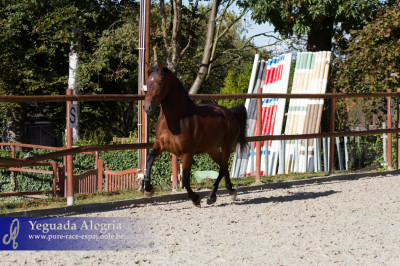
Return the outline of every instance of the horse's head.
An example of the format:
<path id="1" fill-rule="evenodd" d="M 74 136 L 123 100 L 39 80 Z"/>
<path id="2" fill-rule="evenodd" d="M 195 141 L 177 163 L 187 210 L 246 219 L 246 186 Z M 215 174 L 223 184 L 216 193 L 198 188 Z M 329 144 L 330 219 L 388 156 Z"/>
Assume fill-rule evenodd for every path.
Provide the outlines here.
<path id="1" fill-rule="evenodd" d="M 144 102 L 143 108 L 146 113 L 152 113 L 160 103 L 164 100 L 167 95 L 169 91 L 170 85 L 169 87 L 167 83 L 168 79 L 167 76 L 169 74 L 166 69 L 165 69 L 160 65 L 150 68 L 148 77 L 146 81 L 147 91 Z"/>

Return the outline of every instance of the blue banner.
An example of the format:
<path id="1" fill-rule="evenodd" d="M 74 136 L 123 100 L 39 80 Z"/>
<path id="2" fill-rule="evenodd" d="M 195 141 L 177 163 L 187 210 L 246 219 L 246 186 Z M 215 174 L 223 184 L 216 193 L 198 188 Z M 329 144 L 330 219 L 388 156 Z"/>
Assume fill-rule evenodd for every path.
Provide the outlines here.
<path id="1" fill-rule="evenodd" d="M 141 245 L 134 229 L 138 230 L 138 225 L 137 220 L 130 218 L 96 217 L 0 217 L 0 250 L 125 250 L 134 249 Z"/>

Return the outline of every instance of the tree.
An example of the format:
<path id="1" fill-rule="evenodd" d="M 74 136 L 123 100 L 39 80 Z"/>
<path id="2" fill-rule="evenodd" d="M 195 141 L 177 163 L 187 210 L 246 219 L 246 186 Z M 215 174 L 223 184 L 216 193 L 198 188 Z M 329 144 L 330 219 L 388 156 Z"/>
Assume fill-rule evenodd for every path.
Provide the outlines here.
<path id="1" fill-rule="evenodd" d="M 224 86 L 221 90 L 221 93 L 224 94 L 247 93 L 247 89 L 250 79 L 252 69 L 252 65 L 247 65 L 239 74 L 238 71 L 233 70 L 229 70 L 228 74 L 224 81 Z M 240 104 L 244 104 L 246 99 L 226 100 L 219 100 L 217 104 L 230 108 Z"/>
<path id="2" fill-rule="evenodd" d="M 343 55 L 334 62 L 333 84 L 339 92 L 368 92 L 385 91 L 390 88 L 398 88 L 400 84 L 400 6 L 398 1 L 393 7 L 380 9 L 375 19 L 361 30 L 353 31 L 353 36 L 350 40 L 348 49 L 342 52 Z M 351 101 L 346 101 L 342 102 L 342 113 L 349 113 L 348 124 L 344 124 L 342 127 L 358 125 L 360 122 L 360 114 L 367 120 L 379 119 L 382 121 L 381 117 L 384 113 L 386 99 L 382 98 L 355 99 L 355 104 Z M 360 110 L 360 106 L 365 107 Z"/>
<path id="3" fill-rule="evenodd" d="M 104 30 L 117 21 L 122 11 L 132 1 L 124 1 L 125 6 L 118 1 L 106 0 L 94 0 L 74 1 L 62 0 L 48 1 L 44 0 L 28 1 L 5 0 L 0 2 L 0 93 L 12 95 L 39 95 L 64 94 L 68 84 L 68 56 L 71 45 L 76 39 L 74 35 L 74 29 L 79 29 L 82 33 L 82 51 L 78 54 L 82 62 L 88 61 L 98 46 L 98 41 Z M 0 117 L 4 119 L 4 136 L 15 136 L 15 138 L 5 138 L 4 141 L 22 141 L 22 129 L 20 125 L 27 116 L 32 118 L 40 114 L 42 119 L 51 120 L 58 126 L 58 131 L 62 132 L 65 125 L 65 106 L 58 103 L 45 103 L 41 104 L 31 104 L 23 106 L 10 104 L 2 105 Z M 83 108 L 84 114 L 81 118 L 85 121 L 93 121 L 89 117 L 97 114 L 92 110 Z M 129 48 L 134 55 L 134 45 Z M 95 92 L 86 90 L 89 94 Z M 128 36 L 131 41 L 132 36 Z"/>
<path id="4" fill-rule="evenodd" d="M 156 37 L 154 42 L 160 50 L 160 61 L 165 61 L 168 68 L 179 75 L 188 84 L 192 84 L 189 92 L 193 94 L 198 92 L 200 88 L 208 78 L 211 72 L 221 65 L 215 63 L 221 58 L 221 54 L 218 49 L 230 33 L 237 31 L 237 25 L 246 13 L 246 9 L 242 10 L 239 15 L 235 15 L 230 11 L 236 0 L 213 0 L 209 6 L 203 6 L 199 5 L 199 0 L 194 1 L 187 6 L 182 5 L 182 0 L 172 0 L 170 4 L 166 4 L 164 0 L 159 0 L 159 10 L 152 11 L 152 28 L 156 28 Z M 233 48 L 232 43 L 226 47 L 226 49 Z M 236 54 L 240 54 L 239 49 L 235 49 Z M 231 58 L 237 59 L 237 55 Z M 232 50 L 230 54 L 235 54 Z"/>
<path id="5" fill-rule="evenodd" d="M 116 93 L 127 94 L 138 94 L 137 83 L 138 76 L 137 67 L 138 58 L 136 49 L 138 44 L 138 25 L 136 15 L 132 16 L 128 9 L 120 13 L 119 19 L 114 22 L 107 30 L 104 30 L 102 36 L 98 39 L 97 48 L 81 65 L 80 70 L 80 76 L 82 91 L 83 94 L 97 93 L 106 94 Z M 135 111 L 137 104 L 136 102 L 87 102 L 82 105 L 82 124 L 84 124 L 87 132 L 101 132 L 110 139 L 113 135 L 128 137 L 131 131 L 136 130 L 137 119 Z"/>
<path id="6" fill-rule="evenodd" d="M 398 3 L 392 7 L 385 9 L 381 8 L 373 22 L 363 28 L 362 30 L 354 31 L 354 37 L 350 40 L 348 49 L 344 51 L 342 56 L 336 60 L 335 64 L 337 68 L 336 72 L 335 85 L 338 89 L 343 88 L 350 92 L 361 92 L 384 91 L 389 88 L 395 88 L 399 86 L 399 81 L 398 76 L 400 72 L 400 7 Z"/>
<path id="7" fill-rule="evenodd" d="M 369 22 L 376 12 L 379 6 L 389 5 L 394 2 L 390 0 L 383 1 L 377 0 L 364 1 L 366 0 L 314 0 L 310 1 L 300 0 L 290 0 L 286 1 L 274 0 L 251 0 L 247 1 L 240 1 L 242 6 L 249 7 L 252 11 L 252 18 L 258 23 L 262 23 L 269 22 L 275 27 L 275 31 L 285 37 L 307 35 L 307 51 L 330 51 L 332 48 L 332 38 L 339 40 L 351 30 L 360 28 Z"/>

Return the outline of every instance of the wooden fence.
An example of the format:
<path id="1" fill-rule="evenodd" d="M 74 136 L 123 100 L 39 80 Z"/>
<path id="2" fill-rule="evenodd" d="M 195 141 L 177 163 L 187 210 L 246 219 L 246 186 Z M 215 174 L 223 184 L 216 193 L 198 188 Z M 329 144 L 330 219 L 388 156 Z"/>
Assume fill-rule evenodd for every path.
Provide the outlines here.
<path id="1" fill-rule="evenodd" d="M 52 190 L 31 191 L 17 192 L 4 192 L 0 193 L 0 197 L 20 196 L 35 195 L 47 194 L 51 194 L 56 197 L 57 192 L 60 192 L 60 190 L 57 186 L 58 167 L 56 162 L 50 162 L 46 163 L 40 163 L 33 166 L 51 166 L 52 170 L 46 170 L 34 169 L 22 168 L 10 167 L 7 169 L 11 172 L 11 176 L 14 177 L 14 172 L 19 172 L 36 173 L 52 175 L 53 176 L 52 189 Z"/>
<path id="2" fill-rule="evenodd" d="M 106 192 L 110 191 L 114 191 L 118 189 L 132 189 L 137 187 L 138 176 L 137 169 L 138 168 L 133 168 L 135 169 L 131 169 L 122 171 L 112 171 L 108 169 L 104 170 L 105 176 L 105 190 Z"/>
<path id="3" fill-rule="evenodd" d="M 329 152 L 331 153 L 329 164 L 329 172 L 333 172 L 335 147 L 334 146 L 334 137 L 347 136 L 358 136 L 383 134 L 385 133 L 389 135 L 396 133 L 399 140 L 400 107 L 400 103 L 398 100 L 398 115 L 396 128 L 392 129 L 372 130 L 353 132 L 335 132 L 335 107 L 337 98 L 355 98 L 378 97 L 385 97 L 389 100 L 393 97 L 400 97 L 400 88 L 395 92 L 357 93 L 341 93 L 313 94 L 285 94 L 267 93 L 223 95 L 190 95 L 190 99 L 196 100 L 242 99 L 255 98 L 259 99 L 266 98 L 316 98 L 331 99 L 330 122 L 330 132 L 315 134 L 303 134 L 299 135 L 261 136 L 247 137 L 247 142 L 257 142 L 271 140 L 306 139 L 317 138 L 324 138 L 328 137 L 331 139 Z M 59 150 L 45 154 L 23 159 L 5 158 L 0 158 L 0 167 L 17 167 L 33 165 L 37 162 L 78 153 L 87 152 L 133 149 L 146 149 L 151 148 L 153 143 L 138 143 L 136 144 L 104 145 L 88 146 L 84 146 Z M 143 100 L 145 95 L 126 95 L 108 94 L 106 95 L 57 95 L 35 96 L 0 96 L 0 102 L 57 102 L 80 101 L 130 101 Z M 397 154 L 398 161 L 397 165 L 400 166 L 400 141 L 398 141 Z M 173 172 L 173 179 L 177 179 L 177 172 Z M 173 166 L 178 165 L 174 161 Z M 387 151 L 391 151 L 391 146 Z M 178 183 L 173 181 L 173 185 Z M 177 170 L 177 167 L 172 168 Z"/>
<path id="4" fill-rule="evenodd" d="M 91 193 L 102 190 L 103 170 L 103 160 L 99 160 L 96 164 L 96 169 L 92 169 L 80 174 L 74 174 L 73 177 L 73 190 L 77 193 Z"/>
<path id="5" fill-rule="evenodd" d="M 64 165 L 57 166 L 57 162 L 47 162 L 30 164 L 29 167 L 40 166 L 52 166 L 52 170 L 46 170 L 32 169 L 17 167 L 6 167 L 11 173 L 11 182 L 13 182 L 14 172 L 23 172 L 45 174 L 53 175 L 53 179 L 52 190 L 31 191 L 19 192 L 6 192 L 0 193 L 0 197 L 35 195 L 48 194 L 65 196 L 66 189 L 65 178 L 65 157 L 64 160 Z M 96 168 L 79 175 L 74 175 L 75 183 L 74 190 L 79 193 L 90 193 L 102 189 L 102 160 L 98 160 L 98 153 L 94 152 L 84 152 L 84 153 L 96 156 Z M 40 145 L 17 143 L 0 143 L 0 147 L 8 146 L 11 147 L 11 159 L 15 159 L 16 155 L 16 147 L 38 149 L 42 149 L 56 151 L 61 151 L 65 149 L 61 147 L 44 146 Z M 94 177 L 93 172 L 96 172 Z M 101 169 L 101 172 L 97 169 Z M 98 181 L 99 177 L 101 181 Z"/>

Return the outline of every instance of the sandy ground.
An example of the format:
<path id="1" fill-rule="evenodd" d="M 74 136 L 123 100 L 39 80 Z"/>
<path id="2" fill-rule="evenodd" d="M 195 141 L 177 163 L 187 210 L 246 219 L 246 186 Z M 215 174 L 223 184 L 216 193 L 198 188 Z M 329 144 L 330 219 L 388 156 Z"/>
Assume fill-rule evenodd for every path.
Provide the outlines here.
<path id="1" fill-rule="evenodd" d="M 0 252 L 2 265 L 28 264 L 53 265 L 87 265 L 110 264 L 129 265 L 135 264 L 146 265 L 329 265 L 400 265 L 400 176 L 386 176 L 295 187 L 288 189 L 266 190 L 247 193 L 239 193 L 237 200 L 233 202 L 228 196 L 220 196 L 215 205 L 207 206 L 203 198 L 202 208 L 196 208 L 188 201 L 141 205 L 108 212 L 86 214 L 81 216 L 124 217 L 134 217 L 142 222 L 135 225 L 138 243 L 131 251 L 36 251 Z"/>

